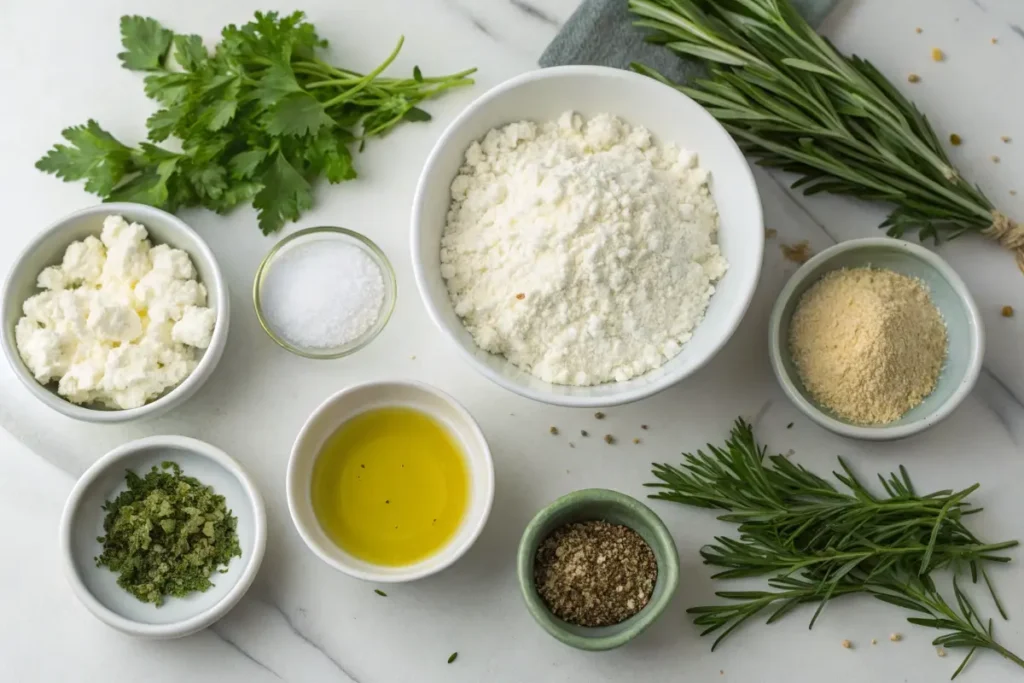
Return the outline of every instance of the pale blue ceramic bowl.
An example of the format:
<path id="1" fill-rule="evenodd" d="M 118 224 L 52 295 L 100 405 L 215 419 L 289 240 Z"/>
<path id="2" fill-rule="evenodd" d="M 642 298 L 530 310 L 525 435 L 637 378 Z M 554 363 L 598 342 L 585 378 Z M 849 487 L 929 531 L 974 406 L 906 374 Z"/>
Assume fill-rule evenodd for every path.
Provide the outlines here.
<path id="1" fill-rule="evenodd" d="M 889 440 L 903 438 L 925 430 L 948 416 L 971 391 L 979 375 L 984 354 L 984 333 L 978 309 L 964 282 L 946 262 L 928 249 L 905 241 L 882 237 L 852 240 L 840 243 L 811 258 L 792 276 L 779 295 L 772 312 L 769 328 L 770 357 L 774 372 L 785 393 L 796 406 L 818 424 L 840 435 L 867 440 Z M 930 289 L 932 300 L 945 320 L 948 332 L 948 351 L 946 361 L 934 391 L 919 405 L 894 422 L 879 427 L 851 424 L 818 404 L 803 387 L 790 354 L 788 339 L 791 318 L 803 293 L 823 276 L 832 270 L 867 266 L 887 269 L 922 279 Z"/>

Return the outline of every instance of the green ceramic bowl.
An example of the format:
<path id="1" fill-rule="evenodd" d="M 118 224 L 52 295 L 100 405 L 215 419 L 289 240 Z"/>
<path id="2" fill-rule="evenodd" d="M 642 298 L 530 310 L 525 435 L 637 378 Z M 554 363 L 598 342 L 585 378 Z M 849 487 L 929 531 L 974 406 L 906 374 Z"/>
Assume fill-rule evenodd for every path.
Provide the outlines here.
<path id="1" fill-rule="evenodd" d="M 567 645 L 583 650 L 600 651 L 619 647 L 632 639 L 652 624 L 664 611 L 677 587 L 679 578 L 679 565 L 676 547 L 668 530 L 660 518 L 648 507 L 630 496 L 608 489 L 584 489 L 563 496 L 539 512 L 525 529 L 518 549 L 517 568 L 520 587 L 528 609 L 536 621 L 550 634 Z M 583 627 L 570 624 L 554 616 L 548 609 L 536 591 L 534 580 L 534 565 L 537 547 L 553 531 L 566 523 L 599 520 L 629 527 L 641 535 L 654 552 L 658 568 L 657 580 L 650 601 L 639 613 L 618 624 L 602 627 Z"/>
<path id="2" fill-rule="evenodd" d="M 777 378 L 788 397 L 799 409 L 820 425 L 838 434 L 854 438 L 873 440 L 889 440 L 901 438 L 923 431 L 951 414 L 972 389 L 979 375 L 984 354 L 984 333 L 978 309 L 964 282 L 946 262 L 931 251 L 913 243 L 889 238 L 865 238 L 839 243 L 808 260 L 790 279 L 777 299 L 770 318 L 769 337 L 771 362 Z M 930 290 L 932 300 L 946 322 L 948 338 L 947 358 L 934 390 L 922 403 L 892 423 L 879 426 L 867 426 L 852 424 L 819 405 L 803 386 L 791 356 L 789 347 L 790 321 L 803 293 L 831 270 L 867 266 L 888 269 L 923 280 Z"/>

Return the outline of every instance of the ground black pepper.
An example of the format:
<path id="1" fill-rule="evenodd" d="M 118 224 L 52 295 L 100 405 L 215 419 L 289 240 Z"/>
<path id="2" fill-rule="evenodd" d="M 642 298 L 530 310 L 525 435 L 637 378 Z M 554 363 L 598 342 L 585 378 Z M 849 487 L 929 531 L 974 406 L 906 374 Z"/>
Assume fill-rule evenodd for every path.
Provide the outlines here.
<path id="1" fill-rule="evenodd" d="M 638 533 L 627 527 L 602 521 L 588 521 L 564 525 L 553 532 L 538 546 L 534 573 L 538 594 L 554 615 L 572 624 L 589 627 L 612 625 L 631 617 L 648 604 L 657 579 L 657 564 L 653 551 Z"/>

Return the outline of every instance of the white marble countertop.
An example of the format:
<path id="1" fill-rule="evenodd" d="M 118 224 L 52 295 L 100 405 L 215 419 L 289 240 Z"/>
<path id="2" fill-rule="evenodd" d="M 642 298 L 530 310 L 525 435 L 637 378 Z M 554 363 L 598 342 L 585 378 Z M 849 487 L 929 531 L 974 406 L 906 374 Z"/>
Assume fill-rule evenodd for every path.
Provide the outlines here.
<path id="1" fill-rule="evenodd" d="M 316 205 L 295 227 L 338 223 L 367 233 L 391 256 L 400 282 L 399 307 L 380 339 L 353 358 L 325 363 L 299 359 L 276 347 L 259 329 L 249 298 L 252 274 L 273 240 L 260 236 L 249 208 L 224 217 L 200 211 L 184 213 L 216 252 L 233 292 L 229 347 L 213 379 L 187 405 L 158 421 L 126 426 L 92 426 L 63 419 L 33 400 L 4 365 L 0 369 L 0 509 L 5 523 L 0 561 L 0 679 L 16 682 L 85 681 L 347 682 L 698 681 L 883 683 L 944 681 L 959 662 L 934 656 L 931 631 L 908 626 L 901 611 L 867 600 L 832 605 L 811 632 L 801 613 L 771 627 L 750 626 L 712 654 L 682 610 L 711 600 L 714 587 L 696 552 L 701 544 L 726 527 L 702 512 L 662 503 L 654 504 L 676 536 L 682 564 L 681 587 L 670 610 L 650 631 L 618 651 L 592 655 L 563 647 L 536 627 L 521 604 L 514 572 L 515 549 L 522 529 L 536 510 L 562 493 L 594 485 L 642 495 L 651 460 L 675 461 L 680 451 L 722 439 L 737 414 L 756 418 L 762 439 L 821 472 L 842 452 L 865 474 L 907 464 L 923 490 L 981 482 L 979 526 L 988 538 L 1020 536 L 1024 392 L 1024 279 L 1007 254 L 981 239 L 966 238 L 940 249 L 972 289 L 982 309 L 988 337 L 985 371 L 975 392 L 951 418 L 924 435 L 891 445 L 843 441 L 806 421 L 786 402 L 768 367 L 765 340 L 769 306 L 794 266 L 781 258 L 777 244 L 807 239 L 816 250 L 842 239 L 876 234 L 883 209 L 834 198 L 797 198 L 776 177 L 757 171 L 768 226 L 780 234 L 769 243 L 758 293 L 742 328 L 717 359 L 682 385 L 640 403 L 609 411 L 602 429 L 621 435 L 619 446 L 565 436 L 593 426 L 591 412 L 552 408 L 517 398 L 474 374 L 431 326 L 413 286 L 407 242 L 408 210 L 420 166 L 446 122 L 487 87 L 530 68 L 578 0 L 302 0 L 303 7 L 344 64 L 368 68 L 383 58 L 401 32 L 408 40 L 395 68 L 441 73 L 479 66 L 478 84 L 427 105 L 434 122 L 403 126 L 357 158 L 360 180 L 337 187 L 318 186 Z M 456 566 L 433 578 L 389 589 L 385 600 L 371 586 L 336 573 L 308 552 L 289 522 L 283 490 L 288 447 L 306 416 L 327 395 L 353 381 L 403 376 L 435 383 L 467 404 L 480 422 L 494 450 L 498 490 L 490 522 L 476 545 Z M 175 642 L 142 642 L 125 637 L 96 622 L 75 600 L 58 569 L 56 535 L 59 513 L 74 478 L 110 447 L 153 433 L 179 433 L 211 441 L 239 459 L 259 483 L 268 504 L 269 534 L 267 557 L 253 589 L 231 614 L 203 633 Z M 56 217 L 94 202 L 77 184 L 65 184 L 32 169 L 63 127 L 94 118 L 121 137 L 139 139 L 152 105 L 143 95 L 139 77 L 118 67 L 118 18 L 125 13 L 151 14 L 175 29 L 212 38 L 224 24 L 245 21 L 267 2 L 186 0 L 173 4 L 127 0 L 14 0 L 0 4 L 0 185 L 4 191 L 0 274 L 28 240 Z M 842 48 L 868 57 L 921 104 L 942 136 L 955 131 L 965 140 L 952 157 L 1008 213 L 1024 218 L 1024 97 L 1018 65 L 1024 64 L 1024 6 L 1017 0 L 846 0 L 822 29 Z M 1011 649 L 1024 651 L 1024 575 L 1018 565 L 997 572 L 1012 621 L 996 626 Z M 972 664 L 963 680 L 990 683 L 1021 679 L 1021 671 L 986 653 Z M 642 422 L 651 426 L 638 447 L 630 442 Z M 932 46 L 949 55 L 941 65 L 929 59 Z M 1011 320 L 999 316 L 1003 304 L 1022 312 Z M 923 76 L 917 86 L 904 83 L 910 71 Z M 906 634 L 898 645 L 886 638 L 893 630 Z M 852 652 L 839 647 L 844 638 L 858 645 Z"/>

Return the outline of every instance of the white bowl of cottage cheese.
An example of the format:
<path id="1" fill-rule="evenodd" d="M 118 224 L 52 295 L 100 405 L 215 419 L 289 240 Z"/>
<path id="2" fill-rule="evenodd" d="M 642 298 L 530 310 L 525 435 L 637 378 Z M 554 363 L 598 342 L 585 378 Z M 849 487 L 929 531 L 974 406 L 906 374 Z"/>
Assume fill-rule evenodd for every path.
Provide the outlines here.
<path id="1" fill-rule="evenodd" d="M 498 384 L 529 398 L 566 406 L 607 406 L 638 400 L 673 385 L 708 362 L 734 333 L 753 295 L 760 271 L 764 242 L 761 205 L 750 168 L 734 141 L 706 110 L 675 89 L 635 73 L 602 67 L 572 66 L 529 72 L 499 85 L 475 101 L 448 127 L 429 156 L 419 181 L 412 212 L 412 255 L 417 284 L 430 316 L 475 368 Z"/>
<path id="2" fill-rule="evenodd" d="M 52 408 L 72 418 L 96 422 L 119 422 L 158 415 L 187 400 L 208 379 L 222 354 L 228 336 L 229 294 L 217 263 L 205 242 L 180 219 L 156 208 L 130 203 L 109 203 L 82 210 L 57 221 L 30 244 L 19 257 L 6 280 L 0 314 L 0 340 L 11 368 L 31 393 Z"/>

